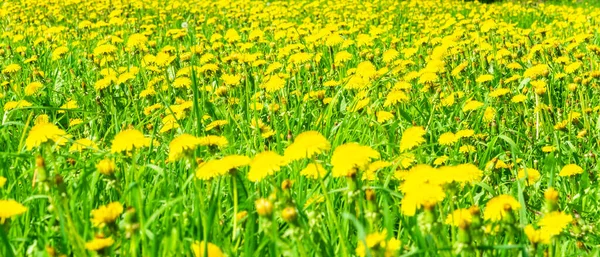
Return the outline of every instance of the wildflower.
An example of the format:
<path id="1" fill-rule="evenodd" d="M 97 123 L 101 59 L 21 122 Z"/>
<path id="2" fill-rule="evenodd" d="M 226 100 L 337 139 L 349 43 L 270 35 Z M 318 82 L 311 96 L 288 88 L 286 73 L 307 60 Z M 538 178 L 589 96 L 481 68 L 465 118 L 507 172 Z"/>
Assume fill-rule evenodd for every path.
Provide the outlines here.
<path id="1" fill-rule="evenodd" d="M 27 85 L 24 91 L 26 96 L 30 96 L 36 94 L 42 87 L 43 89 L 43 84 L 39 82 L 32 82 Z"/>
<path id="2" fill-rule="evenodd" d="M 416 213 L 416 211 L 423 207 L 427 209 L 432 209 L 436 204 L 444 199 L 446 195 L 443 188 L 438 184 L 416 182 L 412 182 L 408 181 L 403 184 L 402 189 L 405 195 L 401 202 L 401 212 L 405 215 L 410 216 L 414 216 Z"/>
<path id="3" fill-rule="evenodd" d="M 176 161 L 188 155 L 195 150 L 200 143 L 200 139 L 194 136 L 187 134 L 183 134 L 176 137 L 170 142 L 169 147 L 169 156 L 168 158 L 170 162 Z"/>
<path id="4" fill-rule="evenodd" d="M 92 140 L 84 138 L 85 139 L 80 139 L 75 141 L 71 147 L 69 148 L 69 152 L 80 152 L 87 149 L 92 150 L 98 150 L 98 146 Z"/>
<path id="5" fill-rule="evenodd" d="M 409 101 L 411 101 L 410 100 L 409 96 L 404 93 L 403 91 L 399 90 L 394 90 L 388 94 L 384 103 L 384 107 L 386 107 L 394 105 L 398 103 L 405 103 Z"/>
<path id="6" fill-rule="evenodd" d="M 296 208 L 294 207 L 287 207 L 283 209 L 281 213 L 281 216 L 283 220 L 289 223 L 292 223 L 296 221 L 298 214 L 298 212 Z"/>
<path id="7" fill-rule="evenodd" d="M 453 144 L 458 141 L 456 140 L 458 139 L 454 133 L 450 132 L 446 132 L 439 136 L 438 141 L 439 144 L 442 145 L 449 145 Z"/>
<path id="8" fill-rule="evenodd" d="M 347 143 L 337 147 L 334 151 L 331 159 L 331 163 L 333 167 L 332 173 L 334 177 L 352 176 L 356 173 L 356 169 L 360 169 L 364 170 L 372 159 L 377 159 L 381 156 L 379 153 L 368 146 L 363 146 L 357 143 Z"/>
<path id="9" fill-rule="evenodd" d="M 209 146 L 224 147 L 228 145 L 228 141 L 225 137 L 221 136 L 208 135 L 203 137 L 198 138 L 199 142 L 198 144 L 201 146 Z"/>
<path id="10" fill-rule="evenodd" d="M 292 144 L 285 149 L 284 154 L 285 158 L 289 161 L 299 160 L 305 158 L 309 159 L 316 155 L 321 154 L 321 153 L 330 149 L 330 144 L 328 140 L 322 135 L 316 131 L 308 131 L 302 133 L 298 135 Z"/>
<path id="11" fill-rule="evenodd" d="M 381 169 L 388 167 L 392 165 L 392 163 L 387 161 L 377 160 L 379 161 L 375 161 L 368 165 L 367 169 L 364 171 L 362 179 L 365 180 L 372 181 L 376 179 L 376 172 Z"/>
<path id="12" fill-rule="evenodd" d="M 461 208 L 462 209 L 457 209 L 448 215 L 445 221 L 445 224 L 448 224 L 457 227 L 468 227 L 472 221 L 472 217 L 471 212 L 469 209 Z"/>
<path id="13" fill-rule="evenodd" d="M 537 230 L 531 225 L 527 225 L 524 229 L 524 231 L 528 239 L 533 245 L 540 244 L 549 244 L 550 242 L 551 236 L 545 231 L 541 229 L 537 229 Z"/>
<path id="14" fill-rule="evenodd" d="M 427 133 L 423 127 L 417 126 L 419 127 L 412 127 L 408 128 L 403 132 L 400 144 L 400 151 L 403 152 L 407 150 L 411 150 L 411 149 L 420 145 L 425 142 L 425 140 L 423 136 Z"/>
<path id="15" fill-rule="evenodd" d="M 17 101 L 10 101 L 5 103 L 4 107 L 4 111 L 8 111 L 19 108 L 23 108 L 32 106 L 33 105 L 29 102 L 25 100 L 21 100 Z"/>
<path id="16" fill-rule="evenodd" d="M 496 116 L 496 109 L 492 107 L 487 107 L 484 112 L 483 120 L 486 122 L 490 122 L 493 121 Z"/>
<path id="17" fill-rule="evenodd" d="M 563 167 L 559 173 L 559 176 L 563 177 L 567 176 L 571 176 L 584 173 L 583 172 L 583 170 L 579 165 L 575 164 L 568 164 Z"/>
<path id="18" fill-rule="evenodd" d="M 320 164 L 316 163 L 310 163 L 299 173 L 302 175 L 309 178 L 313 179 L 317 179 L 325 176 L 327 172 L 326 171 L 324 167 Z"/>
<path id="19" fill-rule="evenodd" d="M 531 185 L 539 180 L 541 176 L 540 172 L 538 170 L 530 168 L 525 168 L 527 169 L 520 169 L 518 172 L 517 177 L 518 179 L 522 179 L 527 178 L 526 180 L 526 184 L 529 185 Z"/>
<path id="20" fill-rule="evenodd" d="M 383 123 L 394 118 L 394 116 L 392 113 L 385 111 L 378 111 L 376 114 L 378 124 L 379 123 Z"/>
<path id="21" fill-rule="evenodd" d="M 487 82 L 493 80 L 493 75 L 486 74 L 484 75 L 480 75 L 476 80 L 477 83 L 482 83 Z"/>
<path id="22" fill-rule="evenodd" d="M 92 221 L 93 226 L 102 228 L 106 225 L 114 224 L 117 218 L 122 214 L 124 209 L 122 204 L 119 202 L 113 202 L 106 205 L 100 206 L 99 208 L 91 211 Z"/>
<path id="23" fill-rule="evenodd" d="M 261 198 L 255 201 L 255 207 L 259 216 L 266 217 L 270 217 L 272 213 L 273 209 L 273 205 L 270 200 L 263 198 Z"/>
<path id="24" fill-rule="evenodd" d="M 104 159 L 102 160 L 96 164 L 96 169 L 102 174 L 109 176 L 113 174 L 115 170 L 115 162 L 110 159 Z"/>
<path id="25" fill-rule="evenodd" d="M 572 216 L 568 214 L 563 213 L 559 211 L 554 211 L 545 215 L 538 223 L 542 230 L 543 230 L 551 236 L 555 236 L 560 234 L 573 220 Z"/>
<path id="26" fill-rule="evenodd" d="M 112 142 L 111 151 L 113 153 L 128 152 L 133 150 L 137 148 L 141 148 L 150 146 L 151 139 L 144 136 L 142 132 L 134 129 L 128 129 L 118 133 L 115 137 Z"/>
<path id="27" fill-rule="evenodd" d="M 371 256 L 396 256 L 399 249 L 400 249 L 401 245 L 400 241 L 394 238 L 387 239 L 387 231 L 385 230 L 381 232 L 375 232 L 367 235 L 364 240 L 359 241 L 356 250 L 356 256 L 363 257 L 367 256 L 369 250 Z"/>
<path id="28" fill-rule="evenodd" d="M 6 177 L 0 176 L 0 188 L 4 187 L 4 184 L 5 186 L 7 180 Z"/>
<path id="29" fill-rule="evenodd" d="M 66 136 L 66 132 L 53 124 L 47 123 L 37 124 L 33 126 L 27 138 L 25 143 L 28 151 L 30 150 L 41 145 L 42 144 L 51 141 L 55 143 L 59 143 L 59 140 L 65 136 Z"/>
<path id="30" fill-rule="evenodd" d="M 85 243 L 85 248 L 92 251 L 97 251 L 95 252 L 101 251 L 113 245 L 115 240 L 111 238 L 113 237 L 103 238 L 99 238 L 97 237 L 93 239 L 92 240 Z"/>
<path id="31" fill-rule="evenodd" d="M 470 101 L 466 102 L 462 109 L 463 112 L 466 112 L 476 110 L 483 106 L 484 104 L 481 102 L 474 100 L 468 100 Z"/>
<path id="32" fill-rule="evenodd" d="M 19 203 L 14 200 L 0 200 L 0 224 L 4 224 L 6 220 L 14 217 L 18 215 L 22 214 L 27 211 L 27 207 L 26 207 Z"/>
<path id="33" fill-rule="evenodd" d="M 276 75 L 272 76 L 270 76 L 266 78 L 264 83 L 260 85 L 260 88 L 262 88 L 266 90 L 266 91 L 270 93 L 275 92 L 281 89 L 285 86 L 286 81 Z"/>
<path id="34" fill-rule="evenodd" d="M 249 180 L 253 182 L 257 182 L 262 180 L 266 177 L 271 175 L 280 170 L 285 163 L 284 157 L 274 152 L 270 151 L 265 151 L 255 156 L 252 160 L 250 164 L 250 170 L 247 175 Z"/>
<path id="35" fill-rule="evenodd" d="M 12 74 L 17 72 L 21 70 L 21 66 L 20 66 L 17 64 L 8 64 L 2 71 L 2 73 L 7 74 Z"/>
<path id="36" fill-rule="evenodd" d="M 513 197 L 509 195 L 499 195 L 489 200 L 484 211 L 484 219 L 494 222 L 500 221 L 509 215 L 511 211 L 519 210 L 523 206 Z"/>

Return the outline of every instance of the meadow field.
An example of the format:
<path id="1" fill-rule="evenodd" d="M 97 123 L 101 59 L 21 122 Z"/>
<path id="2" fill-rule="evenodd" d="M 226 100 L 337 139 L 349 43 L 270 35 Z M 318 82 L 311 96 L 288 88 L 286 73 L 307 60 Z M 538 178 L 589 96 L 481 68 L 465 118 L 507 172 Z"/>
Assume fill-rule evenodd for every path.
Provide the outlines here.
<path id="1" fill-rule="evenodd" d="M 118 256 L 149 257 L 168 256 L 302 256 L 381 257 L 404 256 L 600 256 L 599 158 L 600 150 L 600 8 L 577 0 L 559 4 L 530 1 L 490 3 L 431 0 L 310 1 L 150 0 L 34 0 L 0 1 L 0 257 Z"/>

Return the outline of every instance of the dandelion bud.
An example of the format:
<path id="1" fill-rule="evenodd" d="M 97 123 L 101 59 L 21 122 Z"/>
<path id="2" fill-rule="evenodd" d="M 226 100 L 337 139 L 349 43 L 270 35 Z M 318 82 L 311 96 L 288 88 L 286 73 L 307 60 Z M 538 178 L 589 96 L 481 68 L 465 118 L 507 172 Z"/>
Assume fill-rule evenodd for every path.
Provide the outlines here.
<path id="1" fill-rule="evenodd" d="M 283 191 L 286 191 L 290 189 L 293 183 L 294 182 L 288 179 L 287 179 L 283 181 L 281 187 Z"/>
<path id="2" fill-rule="evenodd" d="M 268 199 L 260 198 L 262 199 L 258 199 L 255 203 L 255 207 L 257 211 L 258 214 L 263 217 L 270 217 L 272 213 L 273 209 L 273 205 L 271 201 L 267 200 Z"/>
<path id="3" fill-rule="evenodd" d="M 248 212 L 244 210 L 245 211 L 241 211 L 236 214 L 236 219 L 238 220 L 242 220 L 247 217 L 248 213 Z"/>
<path id="4" fill-rule="evenodd" d="M 375 200 L 375 191 L 371 189 L 367 189 L 366 191 L 365 189 L 365 196 L 366 200 L 370 202 Z"/>
<path id="5" fill-rule="evenodd" d="M 46 181 L 48 177 L 47 170 L 46 172 L 46 167 L 44 159 L 42 156 L 37 156 L 36 159 L 36 165 L 37 181 L 42 182 Z"/>
<path id="6" fill-rule="evenodd" d="M 298 214 L 298 213 L 295 207 L 287 207 L 281 212 L 281 216 L 283 220 L 289 223 L 292 223 L 296 221 Z"/>

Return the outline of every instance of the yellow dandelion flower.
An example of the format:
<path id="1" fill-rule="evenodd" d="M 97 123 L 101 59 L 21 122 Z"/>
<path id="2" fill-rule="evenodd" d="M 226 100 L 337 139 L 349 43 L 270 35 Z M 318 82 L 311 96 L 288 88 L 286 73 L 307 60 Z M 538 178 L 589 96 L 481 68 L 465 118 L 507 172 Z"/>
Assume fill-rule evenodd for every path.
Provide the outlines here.
<path id="1" fill-rule="evenodd" d="M 302 170 L 301 170 L 300 174 L 308 178 L 315 179 L 321 178 L 325 176 L 327 172 L 324 167 L 320 164 L 316 163 L 310 163 Z"/>
<path id="2" fill-rule="evenodd" d="M 455 143 L 458 139 L 454 133 L 450 132 L 446 132 L 442 134 L 441 134 L 438 139 L 438 143 L 441 145 L 451 145 Z"/>
<path id="3" fill-rule="evenodd" d="M 272 151 L 266 151 L 256 155 L 252 160 L 250 164 L 250 170 L 247 175 L 249 180 L 253 182 L 258 182 L 280 170 L 281 166 L 285 165 L 285 158 L 282 156 Z"/>
<path id="4" fill-rule="evenodd" d="M 98 150 L 98 145 L 97 147 L 96 143 L 89 139 L 84 138 L 82 139 L 76 140 L 73 144 L 69 149 L 69 152 L 81 152 L 81 151 L 89 149 L 90 150 Z"/>
<path id="5" fill-rule="evenodd" d="M 535 169 L 529 168 L 525 168 L 527 169 L 519 169 L 517 176 L 518 179 L 525 179 L 526 177 L 526 185 L 531 185 L 538 181 L 540 179 L 541 175 L 539 171 Z"/>
<path id="6" fill-rule="evenodd" d="M 196 147 L 201 143 L 200 139 L 192 135 L 187 134 L 183 134 L 174 138 L 169 144 L 169 155 L 168 160 L 171 162 L 176 161 L 180 159 L 189 154 L 196 149 Z"/>
<path id="7" fill-rule="evenodd" d="M 470 100 L 466 102 L 462 109 L 463 112 L 466 112 L 476 110 L 483 106 L 484 104 L 481 102 L 474 100 Z"/>
<path id="8" fill-rule="evenodd" d="M 123 205 L 119 202 L 113 202 L 106 205 L 100 206 L 99 208 L 91 211 L 91 216 L 92 216 L 91 220 L 94 227 L 98 227 L 103 228 L 105 225 L 114 224 L 117 218 L 123 213 L 124 209 Z"/>
<path id="9" fill-rule="evenodd" d="M 538 223 L 541 229 L 547 233 L 551 236 L 555 236 L 560 234 L 573 220 L 572 216 L 568 214 L 563 213 L 559 211 L 554 211 L 545 215 Z"/>
<path id="10" fill-rule="evenodd" d="M 466 227 L 470 225 L 472 221 L 472 215 L 469 209 L 463 208 L 459 209 L 455 209 L 452 213 L 448 214 L 444 224 L 447 224 L 456 227 Z"/>
<path id="11" fill-rule="evenodd" d="M 367 146 L 363 146 L 357 143 L 347 143 L 337 147 L 334 151 L 331 159 L 331 163 L 333 167 L 332 173 L 334 177 L 340 177 L 353 176 L 358 171 L 355 169 L 359 169 L 363 170 L 366 169 L 371 160 L 380 158 L 380 153 Z"/>
<path id="12" fill-rule="evenodd" d="M 115 240 L 111 238 L 113 237 L 103 238 L 99 238 L 97 237 L 93 239 L 92 240 L 85 243 L 85 247 L 87 250 L 96 251 L 100 251 L 105 249 L 113 245 Z"/>
<path id="13" fill-rule="evenodd" d="M 567 176 L 571 176 L 579 174 L 582 174 L 584 170 L 578 165 L 576 164 L 568 164 L 563 167 L 559 173 L 559 176 L 563 177 Z"/>
<path id="14" fill-rule="evenodd" d="M 394 116 L 391 112 L 383 111 L 378 111 L 377 113 L 376 111 L 376 116 L 378 124 L 379 123 L 385 123 L 385 122 L 394 118 Z"/>
<path id="15" fill-rule="evenodd" d="M 102 160 L 96 164 L 96 169 L 102 174 L 109 176 L 113 174 L 116 168 L 115 162 L 110 159 L 104 159 Z"/>
<path id="16" fill-rule="evenodd" d="M 412 127 L 408 128 L 403 132 L 400 143 L 400 151 L 403 152 L 407 150 L 410 150 L 420 145 L 425 142 L 425 140 L 424 136 L 426 132 L 424 128 L 420 126 L 416 126 L 418 127 Z"/>
<path id="17" fill-rule="evenodd" d="M 221 250 L 218 246 L 212 243 L 203 241 L 199 242 L 197 241 L 192 244 L 192 250 L 195 257 L 223 257 L 225 256 Z M 206 255 L 204 254 L 207 253 Z"/>
<path id="18" fill-rule="evenodd" d="M 14 200 L 0 200 L 0 224 L 4 224 L 5 221 L 18 215 L 22 214 L 27 211 L 27 207 L 26 207 L 19 203 Z"/>
<path id="19" fill-rule="evenodd" d="M 42 87 L 43 89 L 43 84 L 39 82 L 32 82 L 27 85 L 24 91 L 26 96 L 30 96 L 36 94 Z"/>
<path id="20" fill-rule="evenodd" d="M 289 161 L 293 161 L 302 159 L 307 158 L 309 159 L 316 155 L 320 154 L 330 149 L 330 143 L 323 135 L 316 131 L 308 131 L 302 133 L 297 136 L 292 144 L 285 149 L 284 154 L 285 158 Z"/>
<path id="21" fill-rule="evenodd" d="M 493 198 L 487 202 L 486 207 L 484 211 L 484 219 L 489 220 L 493 222 L 501 221 L 505 217 L 509 215 L 510 211 L 516 211 L 522 207 L 520 203 L 513 197 L 509 195 L 500 195 Z"/>
<path id="22" fill-rule="evenodd" d="M 118 133 L 115 137 L 112 142 L 111 151 L 112 153 L 129 152 L 135 149 L 146 147 L 150 146 L 151 142 L 151 139 L 144 136 L 144 134 L 138 130 L 132 129 L 128 129 Z"/>
<path id="23" fill-rule="evenodd" d="M 533 244 L 540 244 L 538 243 L 545 244 L 550 244 L 550 242 L 551 236 L 545 231 L 541 229 L 537 229 L 537 230 L 531 225 L 527 225 L 524 229 L 524 231 L 529 241 Z"/>
<path id="24" fill-rule="evenodd" d="M 202 146 L 215 146 L 221 148 L 227 146 L 229 142 L 226 138 L 222 136 L 208 135 L 209 136 L 200 137 L 199 140 L 199 145 Z"/>
<path id="25" fill-rule="evenodd" d="M 66 132 L 55 125 L 50 123 L 40 123 L 33 126 L 27 138 L 25 143 L 28 151 L 41 145 L 42 144 L 51 141 L 55 143 L 59 143 L 58 141 L 62 138 L 66 136 Z"/>

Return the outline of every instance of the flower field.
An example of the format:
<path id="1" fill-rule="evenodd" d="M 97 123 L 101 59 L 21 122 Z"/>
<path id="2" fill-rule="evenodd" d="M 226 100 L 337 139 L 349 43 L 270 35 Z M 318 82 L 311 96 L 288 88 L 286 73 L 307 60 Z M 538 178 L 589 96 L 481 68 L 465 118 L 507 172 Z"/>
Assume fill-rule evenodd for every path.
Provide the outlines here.
<path id="1" fill-rule="evenodd" d="M 26 0 L 0 2 L 0 256 L 211 256 L 600 256 L 598 155 L 600 151 L 600 8 L 586 3 L 553 4 L 536 1 L 492 3 L 427 0 L 393 1 L 244 1 L 194 0 L 42 1 Z"/>

